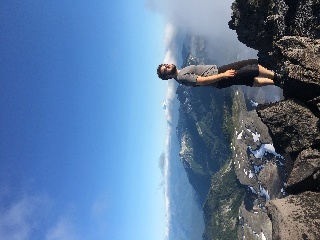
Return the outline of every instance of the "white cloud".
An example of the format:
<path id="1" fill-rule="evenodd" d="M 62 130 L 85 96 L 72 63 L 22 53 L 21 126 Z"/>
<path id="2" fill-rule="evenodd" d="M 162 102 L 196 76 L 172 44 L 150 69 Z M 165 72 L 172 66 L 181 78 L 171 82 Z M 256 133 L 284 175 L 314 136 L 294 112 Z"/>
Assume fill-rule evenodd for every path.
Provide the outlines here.
<path id="1" fill-rule="evenodd" d="M 108 198 L 106 195 L 102 195 L 98 197 L 97 197 L 93 203 L 91 209 L 91 214 L 92 224 L 94 225 L 95 233 L 99 235 L 104 235 L 107 233 L 108 229 L 108 223 L 106 218 L 107 214 L 107 212 L 110 208 L 110 206 Z"/>
<path id="2" fill-rule="evenodd" d="M 171 62 L 175 61 L 174 52 L 174 39 L 176 35 L 177 31 L 174 25 L 169 22 L 166 23 L 164 34 L 164 43 L 166 47 L 167 52 L 166 52 L 164 60 L 166 62 Z"/>
<path id="3" fill-rule="evenodd" d="M 34 207 L 32 203 L 30 205 L 29 199 L 26 198 L 12 205 L 8 210 L 1 213 L 2 216 L 0 222 L 0 235 L 1 239 L 26 239 L 31 232 L 31 228 L 29 224 L 29 218 L 32 212 Z"/>
<path id="4" fill-rule="evenodd" d="M 43 196 L 39 197 L 40 196 L 35 197 L 26 196 L 6 206 L 2 203 L 0 215 L 0 239 L 7 239 L 14 240 L 29 239 L 31 235 L 40 228 L 41 221 L 46 211 L 46 208 L 50 208 L 50 202 L 47 198 Z M 0 200 L 3 202 L 3 199 Z"/>
<path id="5" fill-rule="evenodd" d="M 108 203 L 108 198 L 105 196 L 101 196 L 96 198 L 92 205 L 91 212 L 91 217 L 94 219 L 100 218 L 100 217 L 105 215 L 105 214 L 108 209 L 109 204 Z"/>
<path id="6" fill-rule="evenodd" d="M 50 240 L 74 240 L 79 239 L 72 222 L 66 217 L 61 217 L 60 210 L 58 211 L 55 207 L 55 202 L 49 196 L 42 194 L 21 193 L 18 191 L 14 194 L 7 195 L 0 197 L 0 239 L 21 240 L 43 239 Z M 14 191 L 9 185 L 5 186 L 12 192 Z M 54 222 L 57 218 L 58 220 Z"/>
<path id="7" fill-rule="evenodd" d="M 162 165 L 163 182 L 165 206 L 166 210 L 165 214 L 166 224 L 166 232 L 165 234 L 167 240 L 168 238 L 169 233 L 170 217 L 170 203 L 168 187 L 169 187 L 169 170 L 168 172 L 169 166 L 169 160 L 170 154 L 169 150 L 170 146 L 170 135 L 167 135 L 166 144 L 166 149 L 167 147 L 166 153 L 164 153 L 160 156 L 163 158 Z M 171 132 L 171 128 L 169 126 L 169 132 Z"/>
<path id="8" fill-rule="evenodd" d="M 166 157 L 165 153 L 162 153 L 159 158 L 159 163 L 158 165 L 162 174 L 163 176 L 164 174 L 166 161 Z"/>
<path id="9" fill-rule="evenodd" d="M 173 81 L 175 80 L 168 80 L 168 83 L 166 97 L 166 106 L 167 106 L 165 111 L 167 123 L 168 123 L 170 128 L 171 128 L 170 125 L 172 125 L 173 119 L 173 111 L 177 100 L 176 97 L 176 89 L 177 87 L 175 82 Z"/>
<path id="10" fill-rule="evenodd" d="M 205 35 L 211 32 L 218 32 L 222 29 L 226 29 L 227 27 L 228 20 L 231 19 L 231 4 L 233 0 L 222 1 L 216 0 L 147 0 L 147 6 L 154 11 L 159 13 L 166 17 L 167 20 L 177 27 L 182 28 L 188 29 L 193 32 L 201 35 L 201 34 Z"/>
<path id="11" fill-rule="evenodd" d="M 48 231 L 45 238 L 47 240 L 75 240 L 80 238 L 75 234 L 75 229 L 71 221 L 65 217 L 63 217 L 57 222 L 55 226 L 54 226 L 50 229 Z"/>

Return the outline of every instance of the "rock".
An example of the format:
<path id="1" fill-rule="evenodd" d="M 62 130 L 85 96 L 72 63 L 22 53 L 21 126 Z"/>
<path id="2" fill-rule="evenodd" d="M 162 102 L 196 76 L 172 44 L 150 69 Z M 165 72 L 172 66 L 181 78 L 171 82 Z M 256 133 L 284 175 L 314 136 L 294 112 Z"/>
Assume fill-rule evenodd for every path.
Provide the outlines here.
<path id="1" fill-rule="evenodd" d="M 282 198 L 281 188 L 283 188 L 283 186 L 284 178 L 279 170 L 280 170 L 277 165 L 271 162 L 267 162 L 265 166 L 261 171 L 259 175 L 259 180 L 262 188 L 266 189 L 269 195 L 270 199 Z"/>
<path id="2" fill-rule="evenodd" d="M 314 110 L 319 113 L 320 111 L 320 96 L 316 97 L 312 99 L 308 100 L 308 105 L 309 103 L 312 107 L 313 105 Z M 318 115 L 319 117 L 319 114 Z"/>
<path id="3" fill-rule="evenodd" d="M 319 119 L 303 104 L 295 100 L 291 99 L 265 105 L 259 105 L 257 108 L 257 112 L 264 123 L 268 126 L 276 151 L 280 153 L 288 153 L 299 152 L 313 145 L 320 143 Z"/>
<path id="4" fill-rule="evenodd" d="M 303 36 L 316 39 L 320 37 L 320 26 L 319 28 L 320 17 L 319 12 L 320 8 L 320 4 L 319 0 L 290 1 L 285 0 L 286 5 L 287 3 L 288 9 L 285 14 L 286 30 L 285 35 L 290 35 Z M 273 1 L 276 3 L 279 1 Z"/>
<path id="5" fill-rule="evenodd" d="M 285 30 L 286 26 L 285 21 L 285 14 L 288 8 L 284 1 L 278 1 L 277 6 L 273 3 L 275 1 L 261 1 L 243 0 L 239 0 L 232 3 L 232 8 L 233 12 L 231 21 L 229 21 L 229 27 L 237 32 L 238 38 L 241 42 L 245 43 L 249 47 L 255 49 L 260 50 L 262 45 L 264 50 L 263 54 L 269 55 L 267 53 L 273 49 L 273 42 L 275 38 L 278 39 L 285 35 Z M 260 55 L 263 52 L 259 52 Z"/>
<path id="6" fill-rule="evenodd" d="M 248 211 L 243 204 L 240 208 L 239 211 L 239 218 L 241 219 L 239 225 L 240 225 L 238 229 L 238 239 L 256 239 L 258 235 L 259 237 L 263 235 L 267 239 L 272 239 L 272 225 L 271 221 L 266 213 L 258 209 L 255 211 Z M 260 238 L 258 239 L 262 239 L 264 238 Z"/>
<path id="7" fill-rule="evenodd" d="M 310 192 L 305 192 L 298 195 L 292 195 L 282 199 L 272 200 L 267 204 L 267 208 L 268 214 L 272 221 L 272 232 L 273 239 L 292 240 L 299 240 L 304 239 L 315 240 L 319 239 L 320 233 L 320 220 L 319 216 L 320 200 L 320 193 Z"/>
<path id="8" fill-rule="evenodd" d="M 320 59 L 319 61 L 320 54 L 320 40 L 316 39 L 312 39 L 304 37 L 294 36 L 285 36 L 275 43 L 275 51 L 278 51 L 278 58 L 284 58 L 288 62 L 284 64 L 293 71 L 289 71 L 289 77 L 303 81 L 309 84 L 314 84 L 319 90 L 320 80 Z M 319 96 L 319 91 L 314 94 Z"/>
<path id="9" fill-rule="evenodd" d="M 285 100 L 270 104 L 258 105 L 257 112 L 263 123 L 267 125 L 276 151 L 285 156 L 284 175 L 288 177 L 286 190 L 293 194 L 285 198 L 271 200 L 267 203 L 268 213 L 272 220 L 272 239 L 319 239 L 320 233 L 320 215 L 318 210 L 320 206 L 320 195 L 319 191 L 320 183 L 320 119 L 320 0 L 291 1 L 287 0 L 271 0 L 267 1 L 255 0 L 236 0 L 232 5 L 233 14 L 229 25 L 231 29 L 236 30 L 239 40 L 247 46 L 258 50 L 259 64 L 276 71 L 289 70 L 289 76 L 282 87 Z M 272 176 L 283 175 L 283 173 L 274 171 L 273 165 L 268 162 L 266 167 L 261 171 L 258 177 L 260 185 L 273 195 L 270 187 Z M 250 156 L 249 161 L 254 162 Z M 274 194 L 271 199 L 278 196 Z M 310 189 L 317 192 L 309 192 Z"/>
<path id="10" fill-rule="evenodd" d="M 293 171 L 291 172 L 287 182 L 287 191 L 294 192 L 300 192 L 304 190 L 315 190 L 313 191 L 319 190 L 320 182 L 318 177 L 318 173 L 320 169 L 320 153 L 318 150 L 310 148 L 301 152 L 298 156 L 294 163 Z"/>
<path id="11" fill-rule="evenodd" d="M 320 93 L 320 40 L 312 39 L 304 37 L 292 36 L 285 36 L 275 43 L 275 52 L 277 52 L 277 58 L 280 60 L 278 64 L 279 68 L 287 68 L 289 71 L 289 79 L 285 83 L 283 87 L 284 92 L 283 93 L 285 98 L 293 98 L 306 103 L 307 104 L 316 104 L 320 101 L 314 103 L 311 101 L 315 98 L 319 97 Z"/>
<path id="12" fill-rule="evenodd" d="M 237 109 L 238 121 L 236 125 L 238 126 L 235 135 L 233 139 L 233 143 L 232 147 L 234 148 L 233 155 L 233 159 L 235 170 L 237 177 L 241 184 L 248 186 L 253 188 L 255 192 L 259 192 L 259 174 L 258 172 L 264 167 L 265 163 L 269 160 L 270 156 L 264 155 L 258 158 L 257 159 L 251 151 L 259 150 L 264 143 L 270 143 L 272 141 L 267 128 L 265 124 L 261 121 L 259 117 L 255 111 L 249 111 L 248 113 L 245 103 L 244 95 L 240 92 L 239 92 L 235 99 L 234 104 L 234 109 Z M 259 171 L 256 171 L 257 167 Z"/>
<path id="13" fill-rule="evenodd" d="M 270 68 L 275 69 L 283 62 L 282 59 L 279 59 L 278 51 L 275 47 L 275 43 L 285 36 L 303 37 L 311 39 L 320 39 L 320 28 L 319 24 L 320 20 L 320 4 L 319 0 L 294 1 L 280 0 L 261 1 L 245 0 L 236 0 L 232 5 L 232 9 L 233 11 L 231 19 L 229 22 L 229 27 L 237 32 L 238 39 L 249 47 L 253 48 L 259 51 L 258 55 L 260 63 Z"/>

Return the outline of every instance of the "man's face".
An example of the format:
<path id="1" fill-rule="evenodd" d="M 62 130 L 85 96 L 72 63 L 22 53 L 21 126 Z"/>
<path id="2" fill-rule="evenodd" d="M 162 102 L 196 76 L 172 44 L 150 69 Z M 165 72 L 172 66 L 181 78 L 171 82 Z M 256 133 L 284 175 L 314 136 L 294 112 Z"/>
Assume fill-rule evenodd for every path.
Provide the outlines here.
<path id="1" fill-rule="evenodd" d="M 177 70 L 175 65 L 173 64 L 164 64 L 161 68 L 161 72 L 167 76 L 173 75 L 175 74 Z"/>

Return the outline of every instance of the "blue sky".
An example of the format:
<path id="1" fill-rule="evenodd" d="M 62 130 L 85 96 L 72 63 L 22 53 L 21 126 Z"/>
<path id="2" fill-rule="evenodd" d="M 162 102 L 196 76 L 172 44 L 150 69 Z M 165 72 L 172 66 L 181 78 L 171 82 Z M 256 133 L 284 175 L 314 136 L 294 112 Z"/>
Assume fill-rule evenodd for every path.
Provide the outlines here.
<path id="1" fill-rule="evenodd" d="M 157 79 L 155 69 L 164 57 L 163 40 L 164 23 L 160 17 L 145 8 L 144 0 L 131 2 L 122 0 L 114 1 L 99 0 L 67 1 L 49 1 L 31 0 L 27 1 L 3 0 L 0 4 L 0 194 L 0 239 L 122 239 L 165 239 L 165 209 L 162 189 L 159 189 L 161 174 L 158 168 L 158 158 L 165 148 L 166 123 L 162 105 L 166 91 L 166 84 Z"/>

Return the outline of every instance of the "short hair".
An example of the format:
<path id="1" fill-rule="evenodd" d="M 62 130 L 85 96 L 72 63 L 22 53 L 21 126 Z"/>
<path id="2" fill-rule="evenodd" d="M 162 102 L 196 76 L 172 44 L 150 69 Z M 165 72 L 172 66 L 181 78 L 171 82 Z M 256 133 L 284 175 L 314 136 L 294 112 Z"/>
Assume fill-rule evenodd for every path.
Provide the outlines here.
<path id="1" fill-rule="evenodd" d="M 160 64 L 157 69 L 157 73 L 159 78 L 163 80 L 167 80 L 170 78 L 166 76 L 168 75 L 166 74 L 161 72 L 161 67 L 165 65 L 166 64 Z"/>

